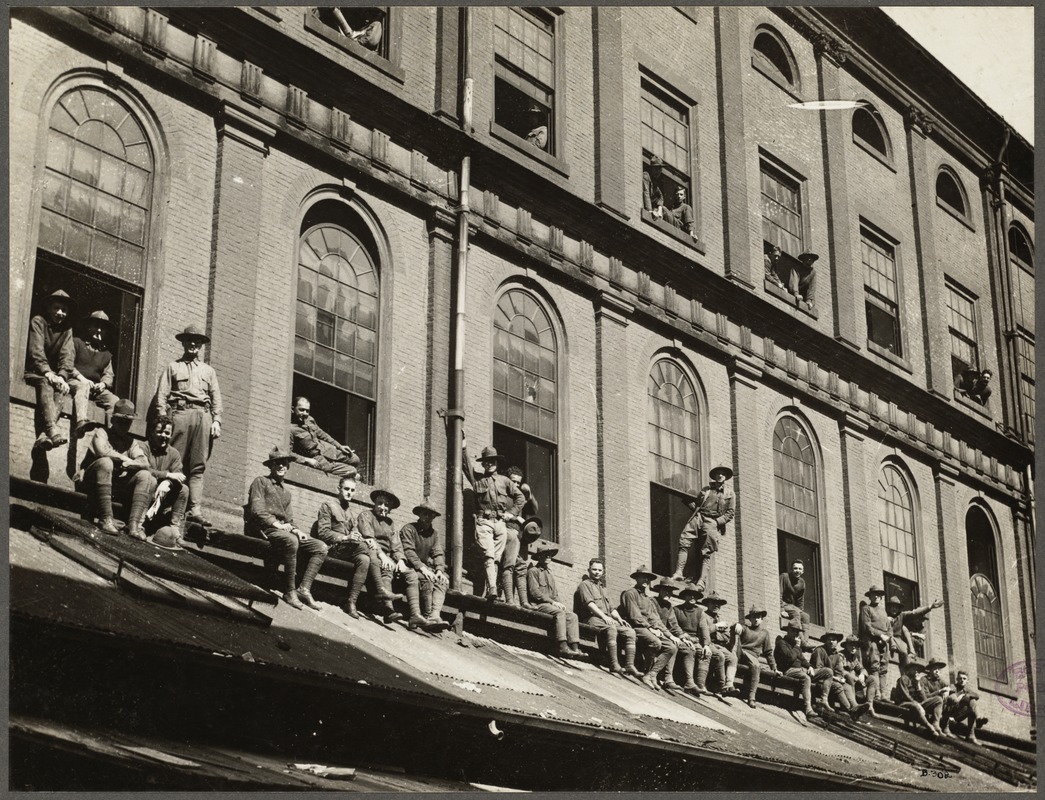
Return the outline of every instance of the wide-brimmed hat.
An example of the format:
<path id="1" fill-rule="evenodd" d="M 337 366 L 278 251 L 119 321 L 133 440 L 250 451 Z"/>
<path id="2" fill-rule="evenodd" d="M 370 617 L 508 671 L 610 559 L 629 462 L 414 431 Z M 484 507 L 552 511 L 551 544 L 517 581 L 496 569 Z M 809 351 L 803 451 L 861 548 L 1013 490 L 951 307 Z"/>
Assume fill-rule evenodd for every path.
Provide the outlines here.
<path id="1" fill-rule="evenodd" d="M 734 474 L 732 469 L 724 464 L 720 464 L 709 471 L 709 478 L 712 478 L 717 472 L 726 472 L 724 480 L 728 480 L 732 478 Z"/>
<path id="2" fill-rule="evenodd" d="M 835 631 L 828 631 L 820 636 L 820 641 L 826 641 L 832 639 L 834 639 L 841 643 L 845 638 L 845 634 Z"/>
<path id="3" fill-rule="evenodd" d="M 655 155 L 650 158 L 649 163 L 649 167 L 663 167 L 663 160 L 658 156 Z"/>
<path id="4" fill-rule="evenodd" d="M 876 585 L 872 585 L 864 595 L 870 598 L 875 595 L 885 596 L 886 592 L 882 589 Z"/>
<path id="5" fill-rule="evenodd" d="M 651 581 L 656 579 L 659 577 L 654 573 L 650 572 L 644 564 L 638 567 L 629 577 L 632 579 L 636 579 L 640 577 L 645 577 Z"/>
<path id="6" fill-rule="evenodd" d="M 267 466 L 276 462 L 288 462 L 293 460 L 291 454 L 288 453 L 281 450 L 278 445 L 273 447 L 268 456 L 262 463 L 262 464 Z"/>
<path id="7" fill-rule="evenodd" d="M 190 324 L 182 332 L 175 335 L 176 340 L 183 342 L 190 340 L 198 340 L 205 344 L 211 342 L 210 337 L 206 335 L 202 329 L 195 325 Z"/>
<path id="8" fill-rule="evenodd" d="M 896 595 L 889 597 L 886 601 L 886 606 L 904 606 L 903 601 L 897 596 Z"/>
<path id="9" fill-rule="evenodd" d="M 401 503 L 399 499 L 394 493 L 387 489 L 381 488 L 373 490 L 370 495 L 371 501 L 376 504 L 376 498 L 381 495 L 385 496 L 388 501 L 389 511 L 393 510 L 399 507 Z"/>
<path id="10" fill-rule="evenodd" d="M 666 592 L 675 593 L 680 591 L 683 587 L 680 583 L 669 577 L 665 577 L 651 587 L 658 592 Z"/>
<path id="11" fill-rule="evenodd" d="M 799 620 L 791 619 L 781 626 L 781 630 L 786 633 L 787 631 L 792 630 L 798 632 L 802 632 L 804 629 L 802 624 Z"/>
<path id="12" fill-rule="evenodd" d="M 842 645 L 845 646 L 851 645 L 854 646 L 859 646 L 860 642 L 859 638 L 855 634 L 851 634 L 842 639 Z"/>
<path id="13" fill-rule="evenodd" d="M 134 403 L 128 399 L 120 399 L 115 403 L 111 417 L 113 419 L 136 419 L 136 409 Z"/>
<path id="14" fill-rule="evenodd" d="M 162 548 L 170 550 L 180 550 L 184 549 L 180 545 L 181 537 L 179 529 L 173 525 L 168 525 L 160 528 L 148 539 L 150 543 Z"/>
<path id="15" fill-rule="evenodd" d="M 764 618 L 768 616 L 768 612 L 764 609 L 760 608 L 753 604 L 745 616 L 745 618 L 749 618 L 758 617 Z"/>
<path id="16" fill-rule="evenodd" d="M 67 306 L 71 312 L 76 307 L 76 303 L 66 291 L 60 289 L 52 292 L 43 298 L 43 306 L 45 307 L 52 302 L 60 302 Z"/>
<path id="17" fill-rule="evenodd" d="M 947 666 L 946 662 L 934 657 L 929 657 L 927 664 L 927 669 L 930 670 L 936 668 L 943 668 Z"/>
<path id="18" fill-rule="evenodd" d="M 798 259 L 803 265 L 810 266 L 819 259 L 819 255 L 812 253 L 803 253 L 798 256 Z"/>
<path id="19" fill-rule="evenodd" d="M 434 516 L 441 516 L 441 512 L 434 507 L 426 498 L 424 501 L 413 508 L 411 513 L 419 516 L 423 513 L 428 513 Z"/>
<path id="20" fill-rule="evenodd" d="M 533 545 L 530 552 L 534 557 L 545 556 L 543 555 L 553 556 L 560 551 L 559 545 L 546 539 L 538 539 Z"/>
<path id="21" fill-rule="evenodd" d="M 504 461 L 505 456 L 498 454 L 496 448 L 492 446 L 487 446 L 482 451 L 481 455 L 474 460 L 481 462 L 490 459 L 496 459 L 500 461 Z"/>
<path id="22" fill-rule="evenodd" d="M 115 326 L 110 320 L 107 314 L 102 310 L 95 310 L 81 319 L 80 324 L 83 328 L 90 324 L 98 324 L 111 333 L 115 330 Z"/>
<path id="23" fill-rule="evenodd" d="M 691 597 L 700 602 L 704 596 L 704 592 L 689 585 L 687 585 L 678 592 L 678 597 L 683 600 L 685 600 Z"/>
<path id="24" fill-rule="evenodd" d="M 520 531 L 520 536 L 523 542 L 530 542 L 534 541 L 540 537 L 543 529 L 543 523 L 540 517 L 533 515 L 523 521 Z"/>
<path id="25" fill-rule="evenodd" d="M 927 667 L 924 661 L 919 657 L 915 655 L 911 655 L 907 659 L 904 669 L 914 668 L 920 671 L 926 671 Z"/>
<path id="26" fill-rule="evenodd" d="M 717 592 L 713 591 L 704 597 L 702 602 L 706 606 L 724 605 L 728 603 L 726 599 L 717 594 Z"/>

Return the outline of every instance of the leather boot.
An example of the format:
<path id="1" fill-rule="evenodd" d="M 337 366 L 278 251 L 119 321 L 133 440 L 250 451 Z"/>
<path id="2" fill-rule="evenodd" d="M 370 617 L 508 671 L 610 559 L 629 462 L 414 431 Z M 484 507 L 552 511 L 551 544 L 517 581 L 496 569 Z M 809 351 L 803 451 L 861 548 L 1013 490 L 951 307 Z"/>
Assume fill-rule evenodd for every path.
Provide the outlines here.
<path id="1" fill-rule="evenodd" d="M 321 608 L 311 595 L 311 589 L 313 582 L 321 567 L 325 558 L 325 551 L 321 554 L 315 554 L 310 557 L 308 561 L 297 590 L 298 598 L 308 607 L 318 611 Z"/>
<path id="2" fill-rule="evenodd" d="M 504 602 L 512 606 L 518 606 L 519 602 L 516 598 L 514 577 L 512 568 L 503 568 L 500 572 L 500 584 L 501 592 L 504 597 Z"/>
<path id="3" fill-rule="evenodd" d="M 429 622 L 421 612 L 418 581 L 415 573 L 412 580 L 408 579 L 406 585 L 406 594 L 410 615 L 408 623 L 408 628 L 412 630 L 423 627 Z"/>
<path id="4" fill-rule="evenodd" d="M 381 610 L 383 614 L 383 619 L 386 624 L 402 619 L 403 615 L 395 610 L 392 599 L 397 596 L 392 591 L 391 580 L 391 576 L 382 573 L 381 580 L 381 592 L 378 596 L 381 601 Z"/>
<path id="5" fill-rule="evenodd" d="M 636 647 L 635 643 L 625 644 L 624 659 L 625 660 L 623 671 L 624 673 L 633 677 L 641 678 L 644 675 L 635 667 L 636 651 Z"/>
<path id="6" fill-rule="evenodd" d="M 109 516 L 103 516 L 99 522 L 98 525 L 102 532 L 111 535 L 118 535 L 119 531 L 117 528 L 111 515 Z"/>
<path id="7" fill-rule="evenodd" d="M 485 598 L 489 601 L 494 601 L 497 599 L 498 571 L 496 563 L 492 559 L 488 559 L 485 565 L 485 573 L 486 581 Z"/>
<path id="8" fill-rule="evenodd" d="M 300 610 L 304 608 L 304 606 L 298 596 L 296 590 L 292 589 L 284 593 L 283 598 L 284 601 L 293 608 Z"/>
<path id="9" fill-rule="evenodd" d="M 696 650 L 682 650 L 683 667 L 686 680 L 682 688 L 686 690 L 690 690 L 699 689 L 694 680 L 694 670 L 696 659 Z"/>
<path id="10" fill-rule="evenodd" d="M 145 541 L 147 538 L 142 528 L 140 521 L 131 518 L 128 523 L 127 530 L 127 534 L 132 538 L 141 541 Z"/>
<path id="11" fill-rule="evenodd" d="M 527 570 L 523 568 L 522 572 L 516 571 L 514 575 L 515 587 L 520 606 L 525 609 L 532 609 L 533 607 L 529 600 L 528 593 Z"/>
<path id="12" fill-rule="evenodd" d="M 351 598 L 342 606 L 342 610 L 351 617 L 355 619 L 360 619 L 360 615 L 356 607 L 356 600 Z"/>

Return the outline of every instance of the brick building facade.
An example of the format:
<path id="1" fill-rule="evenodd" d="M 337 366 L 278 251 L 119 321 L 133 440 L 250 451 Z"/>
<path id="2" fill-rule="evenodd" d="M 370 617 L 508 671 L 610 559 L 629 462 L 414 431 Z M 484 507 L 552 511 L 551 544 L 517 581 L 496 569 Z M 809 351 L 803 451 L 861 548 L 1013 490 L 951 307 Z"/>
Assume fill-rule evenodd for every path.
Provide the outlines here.
<path id="1" fill-rule="evenodd" d="M 945 600 L 925 628 L 925 651 L 974 672 L 998 728 L 1026 735 L 1034 721 L 1004 710 L 1035 699 L 1035 682 L 1012 665 L 1034 664 L 1033 399 L 1033 153 L 1030 146 L 877 10 L 729 8 L 372 9 L 384 28 L 376 51 L 360 45 L 314 8 L 212 9 L 85 8 L 15 9 L 11 24 L 11 472 L 69 486 L 76 455 L 63 448 L 33 457 L 32 396 L 20 373 L 30 311 L 40 296 L 60 286 L 120 320 L 118 391 L 147 408 L 162 366 L 180 354 L 173 335 L 190 322 L 206 326 L 227 407 L 207 474 L 207 510 L 232 527 L 262 458 L 286 438 L 291 397 L 308 393 L 317 420 L 364 455 L 366 486 L 390 486 L 410 505 L 426 496 L 447 509 L 447 530 L 454 526 L 447 427 L 455 311 L 465 313 L 463 423 L 473 454 L 491 441 L 527 470 L 550 535 L 562 545 L 554 569 L 571 586 L 593 554 L 605 555 L 612 591 L 642 562 L 668 574 L 687 500 L 716 463 L 732 464 L 739 511 L 716 557 L 714 587 L 737 609 L 777 606 L 778 574 L 796 556 L 806 560 L 814 632 L 854 629 L 858 600 L 872 582 L 916 605 Z M 643 211 L 643 172 L 654 154 L 665 160 L 665 189 L 684 188 L 694 213 L 693 236 Z M 764 255 L 774 243 L 791 256 L 818 253 L 815 300 L 806 306 L 765 276 Z M 298 517 L 308 520 L 334 482 L 315 470 L 293 467 Z M 470 158 L 467 279 L 459 296 L 458 216 L 462 158 Z M 992 369 L 994 393 L 983 407 L 955 390 L 963 368 Z M 520 102 L 535 105 L 548 132 L 543 148 L 529 141 Z M 858 106 L 820 112 L 791 106 L 807 100 L 859 100 Z M 465 76 L 473 79 L 472 131 L 459 124 Z"/>

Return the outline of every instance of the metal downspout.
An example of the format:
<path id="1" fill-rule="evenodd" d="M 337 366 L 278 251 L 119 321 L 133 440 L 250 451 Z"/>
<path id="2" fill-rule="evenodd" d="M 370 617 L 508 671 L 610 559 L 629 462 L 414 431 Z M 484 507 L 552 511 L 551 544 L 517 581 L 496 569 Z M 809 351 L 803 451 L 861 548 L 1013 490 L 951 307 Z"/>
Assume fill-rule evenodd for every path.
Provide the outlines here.
<path id="1" fill-rule="evenodd" d="M 450 588 L 454 591 L 462 590 L 464 514 L 462 457 L 464 388 L 464 360 L 466 311 L 467 257 L 469 245 L 470 179 L 471 155 L 467 138 L 462 158 L 459 179 L 459 197 L 457 213 L 456 260 L 453 278 L 455 305 L 452 341 L 453 355 L 453 372 L 451 380 L 448 416 L 450 425 L 449 446 L 449 462 L 450 482 L 453 488 L 450 548 L 451 565 Z M 463 6 L 460 10 L 459 48 L 461 53 L 461 125 L 466 137 L 470 138 L 472 133 L 473 80 L 471 76 L 470 27 L 471 10 Z"/>

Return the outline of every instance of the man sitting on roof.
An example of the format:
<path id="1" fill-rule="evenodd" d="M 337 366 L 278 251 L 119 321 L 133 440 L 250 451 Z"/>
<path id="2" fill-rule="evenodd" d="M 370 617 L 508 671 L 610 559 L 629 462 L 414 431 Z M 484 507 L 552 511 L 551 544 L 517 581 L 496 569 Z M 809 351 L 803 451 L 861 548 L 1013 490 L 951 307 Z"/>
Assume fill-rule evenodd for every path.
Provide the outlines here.
<path id="1" fill-rule="evenodd" d="M 891 696 L 892 701 L 901 706 L 924 724 L 935 738 L 942 736 L 942 732 L 937 724 L 936 719 L 943 705 L 943 699 L 939 696 L 927 697 L 917 675 L 926 671 L 926 664 L 918 657 L 913 655 L 908 658 L 904 671 L 893 688 Z"/>
<path id="2" fill-rule="evenodd" d="M 666 668 L 669 662 L 674 660 L 677 650 L 651 599 L 646 592 L 649 583 L 658 577 L 654 573 L 647 571 L 643 565 L 629 576 L 635 581 L 635 586 L 622 592 L 618 610 L 622 618 L 628 622 L 635 630 L 637 642 L 643 646 L 651 663 L 650 667 L 640 680 L 650 688 L 659 692 L 657 678 Z"/>
<path id="3" fill-rule="evenodd" d="M 756 695 L 762 671 L 759 656 L 765 659 L 769 669 L 775 673 L 777 668 L 768 632 L 763 626 L 763 621 L 769 613 L 764 609 L 753 605 L 745 616 L 749 624 L 741 627 L 738 634 L 739 646 L 739 661 L 748 666 L 747 703 L 751 708 L 756 708 Z"/>
<path id="4" fill-rule="evenodd" d="M 359 619 L 360 615 L 357 609 L 358 598 L 369 574 L 372 586 L 381 586 L 380 567 L 376 556 L 372 559 L 370 549 L 356 528 L 356 522 L 351 512 L 351 499 L 357 488 L 356 478 L 345 475 L 338 480 L 337 501 L 324 501 L 319 508 L 317 519 L 313 524 L 312 534 L 328 546 L 328 557 L 353 563 L 353 572 L 348 588 L 347 598 L 342 610 L 352 618 Z"/>
<path id="5" fill-rule="evenodd" d="M 604 583 L 605 565 L 601 558 L 595 557 L 589 561 L 588 573 L 583 577 L 575 591 L 575 612 L 581 621 L 596 628 L 600 647 L 606 655 L 611 674 L 625 674 L 641 678 L 643 674 L 635 668 L 636 645 L 635 632 L 631 627 L 610 604 Z M 623 669 L 619 664 L 618 648 L 620 640 L 623 642 L 625 662 Z"/>
<path id="6" fill-rule="evenodd" d="M 415 522 L 409 523 L 400 530 L 400 537 L 406 562 L 419 575 L 419 588 L 421 615 L 426 621 L 421 627 L 427 631 L 441 631 L 449 626 L 440 616 L 449 582 L 443 549 L 433 525 L 434 519 L 442 514 L 426 500 L 412 509 L 417 518 Z"/>
<path id="7" fill-rule="evenodd" d="M 339 442 L 322 429 L 310 415 L 311 404 L 307 397 L 300 396 L 295 398 L 292 408 L 292 423 L 290 431 L 290 446 L 295 463 L 314 468 L 333 475 L 355 477 L 361 459 L 350 446 Z"/>
<path id="8" fill-rule="evenodd" d="M 558 545 L 543 539 L 534 544 L 532 553 L 537 562 L 530 566 L 528 577 L 528 594 L 534 610 L 554 616 L 555 627 L 554 636 L 557 643 L 557 656 L 570 659 L 584 657 L 579 647 L 579 623 L 577 615 L 567 610 L 564 604 L 560 602 L 555 581 L 548 562 L 559 550 Z"/>
<path id="9" fill-rule="evenodd" d="M 987 723 L 987 717 L 978 717 L 977 704 L 980 696 L 968 687 L 969 675 L 965 670 L 958 670 L 955 676 L 955 681 L 952 691 L 945 697 L 941 725 L 941 729 L 945 736 L 954 737 L 950 727 L 951 723 L 968 723 L 968 731 L 965 736 L 967 741 L 974 744 L 979 743 L 975 732 Z"/>
<path id="10" fill-rule="evenodd" d="M 683 689 L 697 696 L 707 693 L 706 680 L 713 657 L 711 635 L 711 619 L 699 603 L 702 593 L 691 586 L 687 586 L 679 592 L 679 598 L 684 602 L 672 610 L 677 623 L 682 632 L 682 638 L 689 646 L 681 650 L 685 677 Z"/>
<path id="11" fill-rule="evenodd" d="M 677 620 L 671 598 L 682 586 L 668 577 L 661 580 L 653 587 L 657 597 L 654 605 L 671 641 L 676 646 L 676 653 L 671 656 L 664 671 L 664 678 L 661 683 L 662 688 L 674 691 L 679 691 L 683 688 L 673 680 L 677 651 L 694 652 L 696 647 L 687 639 Z"/>
<path id="12" fill-rule="evenodd" d="M 814 650 L 810 660 L 815 671 L 811 681 L 820 687 L 820 701 L 824 709 L 830 709 L 832 704 L 836 704 L 849 713 L 853 719 L 857 719 L 868 710 L 869 704 L 857 704 L 854 687 L 847 679 L 845 658 L 841 651 L 840 644 L 845 638 L 841 633 L 829 631 L 820 636 L 824 644 Z"/>
<path id="13" fill-rule="evenodd" d="M 727 623 L 719 619 L 722 607 L 729 602 L 713 591 L 702 600 L 710 619 L 712 650 L 712 666 L 717 666 L 719 677 L 721 681 L 721 693 L 727 695 L 738 695 L 739 691 L 734 685 L 738 662 L 736 651 L 736 638 L 743 626 L 738 623 Z"/>
<path id="14" fill-rule="evenodd" d="M 130 502 L 127 533 L 135 539 L 145 540 L 142 523 L 146 510 L 152 499 L 152 483 L 147 455 L 143 447 L 130 433 L 131 422 L 136 418 L 135 405 L 129 400 L 120 400 L 115 405 L 108 428 L 97 428 L 91 433 L 81 467 L 83 488 L 91 505 L 91 517 L 97 518 L 99 526 L 104 533 L 115 535 L 119 533 L 113 518 L 113 493 Z"/>
<path id="15" fill-rule="evenodd" d="M 852 691 L 852 697 L 854 701 L 858 700 L 857 691 L 866 687 L 867 677 L 867 672 L 864 668 L 859 648 L 861 643 L 857 636 L 851 634 L 842 641 L 842 667 L 845 679 Z M 878 717 L 870 702 L 866 702 L 867 710 L 872 717 Z"/>
<path id="16" fill-rule="evenodd" d="M 274 574 L 281 562 L 284 569 L 284 601 L 293 608 L 300 610 L 306 605 L 314 609 L 320 608 L 311 595 L 311 586 L 327 555 L 327 545 L 294 526 L 290 491 L 283 485 L 292 457 L 276 445 L 262 463 L 269 469 L 269 475 L 256 478 L 250 486 L 245 511 L 245 531 L 247 535 L 268 540 L 273 557 L 265 561 Z M 298 582 L 298 551 L 306 556 L 306 565 Z"/>
<path id="17" fill-rule="evenodd" d="M 375 489 L 370 496 L 374 508 L 362 510 L 357 519 L 358 530 L 371 549 L 371 558 L 377 558 L 381 568 L 380 586 L 374 588 L 376 597 L 384 603 L 384 620 L 387 625 L 403 616 L 395 611 L 389 598 L 393 597 L 393 581 L 405 590 L 410 613 L 409 625 L 411 629 L 421 628 L 428 622 L 421 614 L 418 576 L 416 572 L 408 566 L 399 533 L 395 531 L 389 513 L 400 506 L 400 499 L 388 489 Z"/>
<path id="18" fill-rule="evenodd" d="M 774 657 L 778 667 L 785 677 L 795 680 L 800 683 L 799 692 L 804 704 L 804 712 L 807 717 L 818 717 L 812 706 L 811 699 L 811 679 L 813 671 L 811 665 L 802 651 L 798 640 L 802 630 L 801 623 L 794 620 L 788 620 L 782 627 L 783 635 L 777 637 L 774 652 Z"/>
<path id="19" fill-rule="evenodd" d="M 154 418 L 144 449 L 148 462 L 151 477 L 150 486 L 153 502 L 144 515 L 146 520 L 153 520 L 156 525 L 170 524 L 178 530 L 178 538 L 184 537 L 184 525 L 188 494 L 183 464 L 179 451 L 169 444 L 173 429 L 172 420 L 164 415 Z"/>
<path id="20" fill-rule="evenodd" d="M 908 621 L 915 621 L 920 623 L 932 610 L 943 607 L 944 603 L 938 600 L 929 605 L 905 611 L 902 602 L 898 596 L 894 595 L 888 599 L 885 605 L 891 624 L 891 643 L 892 651 L 898 654 L 899 665 L 902 669 L 908 656 L 915 652 L 914 637 L 908 625 Z"/>

